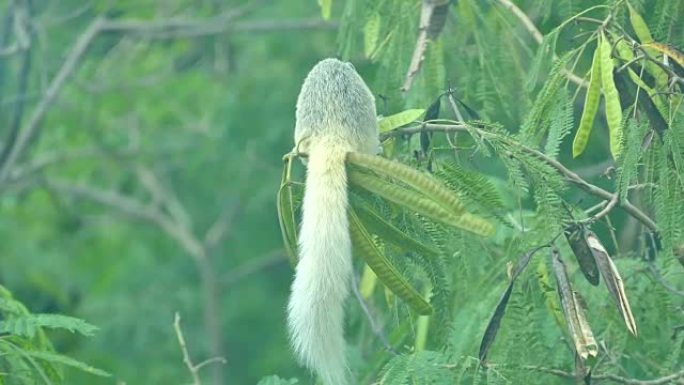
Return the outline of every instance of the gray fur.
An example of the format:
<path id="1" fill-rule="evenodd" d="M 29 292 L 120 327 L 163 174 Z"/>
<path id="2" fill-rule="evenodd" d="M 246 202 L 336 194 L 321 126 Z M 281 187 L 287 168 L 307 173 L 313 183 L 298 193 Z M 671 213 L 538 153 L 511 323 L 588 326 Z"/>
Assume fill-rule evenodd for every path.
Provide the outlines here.
<path id="1" fill-rule="evenodd" d="M 305 80 L 297 102 L 295 141 L 297 150 L 308 154 L 306 185 L 304 194 L 302 220 L 298 242 L 298 262 L 288 305 L 288 324 L 292 345 L 299 361 L 317 373 L 326 385 L 346 385 L 351 382 L 345 358 L 344 323 L 343 304 L 349 293 L 352 270 L 352 249 L 347 215 L 348 199 L 345 160 L 347 152 L 377 153 L 379 147 L 377 123 L 373 96 L 351 64 L 334 59 L 325 59 L 314 67 Z"/>
<path id="2" fill-rule="evenodd" d="M 313 67 L 304 82 L 298 98 L 296 112 L 295 144 L 299 144 L 302 140 L 312 136 L 333 135 L 348 143 L 356 150 L 369 153 L 377 153 L 379 146 L 377 121 L 374 97 L 363 80 L 358 74 L 351 63 L 343 62 L 332 58 L 321 61 Z"/>

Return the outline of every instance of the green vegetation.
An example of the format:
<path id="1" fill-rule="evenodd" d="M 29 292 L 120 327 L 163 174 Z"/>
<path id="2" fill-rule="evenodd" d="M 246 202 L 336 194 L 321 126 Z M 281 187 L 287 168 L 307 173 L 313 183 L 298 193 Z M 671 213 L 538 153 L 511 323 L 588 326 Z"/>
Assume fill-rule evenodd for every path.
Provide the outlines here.
<path id="1" fill-rule="evenodd" d="M 669 0 L 486 0 L 152 1 L 0 0 L 0 384 L 310 384 L 316 381 L 296 363 L 287 341 L 285 310 L 292 277 L 304 168 L 291 152 L 296 97 L 305 74 L 322 57 L 339 56 L 352 62 L 376 95 L 384 159 L 349 155 L 352 236 L 355 244 L 355 291 L 345 307 L 349 364 L 358 384 L 677 384 L 684 380 L 684 55 L 684 2 Z"/>

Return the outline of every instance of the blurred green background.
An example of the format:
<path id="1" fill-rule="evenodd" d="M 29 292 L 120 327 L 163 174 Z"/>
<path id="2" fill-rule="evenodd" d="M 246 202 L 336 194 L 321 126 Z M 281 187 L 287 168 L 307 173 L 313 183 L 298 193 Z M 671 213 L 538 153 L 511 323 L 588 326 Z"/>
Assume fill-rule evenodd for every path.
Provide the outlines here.
<path id="1" fill-rule="evenodd" d="M 144 23 L 175 19 L 182 27 L 157 33 L 105 31 L 92 41 L 32 137 L 26 155 L 17 161 L 16 168 L 27 172 L 4 184 L 0 203 L 1 265 L 0 281 L 34 312 L 57 312 L 81 317 L 101 328 L 93 339 L 58 335 L 56 349 L 113 373 L 117 382 L 133 384 L 181 383 L 188 376 L 172 325 L 174 312 L 179 312 L 189 349 L 196 363 L 218 354 L 225 357 L 228 364 L 206 367 L 202 376 L 220 375 L 225 383 L 253 384 L 276 368 L 285 376 L 299 373 L 290 356 L 284 325 L 285 305 L 292 271 L 282 249 L 274 199 L 279 184 L 282 155 L 292 147 L 295 100 L 303 77 L 319 58 L 336 54 L 334 25 L 321 21 L 318 5 L 312 1 L 263 2 L 215 1 L 0 1 L 0 12 L 6 23 L 16 8 L 30 9 L 30 49 L 0 58 L 0 124 L 6 141 L 19 109 L 24 126 L 33 117 L 35 107 L 75 42 L 98 14 Z M 146 207 L 132 212 L 83 196 L 83 185 L 96 195 Z M 114 383 L 110 380 L 73 372 L 68 383 Z M 186 32 L 209 26 L 223 33 Z M 147 210 L 164 219 L 148 218 Z M 21 72 L 28 66 L 25 84 Z"/>
<path id="2" fill-rule="evenodd" d="M 539 45 L 515 16 L 495 2 L 468 0 L 451 2 L 443 37 L 428 48 L 425 62 L 410 93 L 399 92 L 414 49 L 421 1 L 333 1 L 332 21 L 323 21 L 318 1 L 120 0 L 0 0 L 0 143 L 19 143 L 19 153 L 0 152 L 0 282 L 34 313 L 60 313 L 84 319 L 100 328 L 91 339 L 63 332 L 49 333 L 56 350 L 114 374 L 107 379 L 68 369 L 65 384 L 180 384 L 190 380 L 172 323 L 177 311 L 193 362 L 224 356 L 226 364 L 210 364 L 200 371 L 204 384 L 253 384 L 266 375 L 308 378 L 291 354 L 285 328 L 285 308 L 293 273 L 282 245 L 275 204 L 283 157 L 292 147 L 296 96 L 306 73 L 321 58 L 340 55 L 352 61 L 378 98 L 378 113 L 387 115 L 409 108 L 426 108 L 442 92 L 455 85 L 458 97 L 477 110 L 483 120 L 497 122 L 511 132 L 540 126 L 534 145 L 540 148 L 551 118 L 528 119 L 552 69 L 553 54 L 573 50 L 573 71 L 583 77 L 589 69 L 594 42 L 580 46 L 598 28 L 595 22 L 568 24 L 562 34 Z M 506 283 L 506 262 L 548 237 L 549 223 L 558 227 L 564 214 L 557 198 L 556 217 L 546 214 L 543 199 L 512 184 L 503 164 L 476 151 L 460 156 L 442 136 L 432 144 L 493 186 L 503 197 L 499 220 L 511 221 L 491 244 L 451 234 L 459 242 L 448 244 L 462 259 L 449 258 L 445 274 L 453 284 L 454 323 L 444 326 L 450 335 L 430 348 L 450 344 L 459 355 L 473 357 L 490 313 Z M 681 322 L 682 302 L 650 277 L 641 261 L 643 227 L 616 209 L 617 239 L 607 225 L 596 226 L 608 249 L 629 256 L 618 262 L 635 297 L 635 312 L 647 339 L 628 338 L 606 291 L 588 295 L 599 337 L 609 342 L 603 365 L 637 377 L 665 375 L 680 367 L 684 337 L 669 337 Z M 500 357 L 520 365 L 539 359 L 550 366 L 572 365 L 572 356 L 559 344 L 562 334 L 544 308 L 544 295 L 533 282 L 517 287 L 499 341 Z M 597 185 L 611 190 L 616 182 L 606 171 L 615 164 L 609 154 L 607 129 L 601 115 L 584 156 L 572 160 L 570 134 L 552 156 Z M 350 361 L 372 373 L 387 359 L 356 305 L 346 318 L 356 335 Z M 676 21 L 684 10 L 681 1 L 657 0 L 657 12 L 649 14 L 648 1 L 632 1 L 645 16 L 657 40 L 682 44 L 684 31 Z M 518 2 L 545 35 L 569 17 L 599 2 L 526 0 Z M 540 103 L 539 116 L 566 108 L 568 128 L 578 121 L 585 92 L 565 82 L 552 108 Z M 681 267 L 675 262 L 673 246 L 684 239 L 684 216 L 674 213 L 666 256 L 658 261 L 668 279 L 681 282 Z M 599 201 L 574 188 L 549 193 L 583 209 Z M 395 155 L 417 167 L 426 166 L 414 156 L 420 148 L 417 135 L 412 141 L 398 142 Z M 614 8 L 619 25 L 627 25 L 626 7 L 619 1 L 607 1 L 593 16 L 604 17 Z M 400 324 L 399 311 L 385 313 L 388 328 Z M 667 221 L 672 209 L 648 214 Z M 458 145 L 469 151 L 477 146 L 463 139 Z M 527 342 L 531 358 L 519 352 Z M 376 27 L 374 42 L 363 41 Z"/>

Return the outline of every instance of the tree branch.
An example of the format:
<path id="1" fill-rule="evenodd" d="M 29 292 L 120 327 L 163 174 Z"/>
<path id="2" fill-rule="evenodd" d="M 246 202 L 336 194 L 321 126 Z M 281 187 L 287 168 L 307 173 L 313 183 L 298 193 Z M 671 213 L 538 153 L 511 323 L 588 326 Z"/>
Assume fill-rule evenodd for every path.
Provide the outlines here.
<path id="1" fill-rule="evenodd" d="M 171 39 L 183 37 L 197 37 L 224 33 L 271 32 L 289 30 L 305 30 L 314 29 L 333 30 L 337 28 L 337 23 L 323 21 L 318 18 L 311 18 L 295 20 L 268 20 L 234 23 L 230 23 L 231 19 L 223 17 L 203 19 L 179 18 L 154 21 L 142 20 L 109 20 L 103 25 L 102 32 L 122 32 L 136 34 L 155 39 Z"/>
<path id="2" fill-rule="evenodd" d="M 541 44 L 543 40 L 543 36 L 539 30 L 529 17 L 522 10 L 509 0 L 497 0 L 502 6 L 510 11 L 519 19 L 525 28 L 532 36 L 537 43 Z M 584 88 L 588 87 L 588 82 L 565 68 L 561 69 L 565 76 L 571 81 L 577 85 Z M 554 52 L 553 57 L 554 61 L 558 61 L 558 57 Z"/>
<path id="3" fill-rule="evenodd" d="M 614 194 L 588 182 L 556 160 L 537 150 L 491 132 L 463 124 L 446 124 L 424 123 L 420 126 L 401 128 L 381 134 L 381 139 L 400 136 L 416 134 L 422 132 L 465 132 L 470 133 L 475 132 L 483 137 L 495 137 L 543 161 L 555 169 L 564 176 L 567 181 L 579 187 L 588 193 L 605 200 L 610 201 L 614 198 Z M 657 232 L 657 226 L 653 220 L 626 199 L 618 201 L 618 205 L 624 209 L 627 213 L 637 219 L 652 231 Z"/>
<path id="4" fill-rule="evenodd" d="M 681 378 L 684 378 L 684 370 L 679 371 L 670 375 L 650 380 L 641 380 L 623 377 L 612 374 L 606 374 L 592 375 L 591 380 L 602 381 L 608 380 L 625 385 L 664 385 Z M 528 365 L 523 367 L 525 369 L 546 373 L 566 378 L 576 378 L 576 374 L 557 369 Z"/>
<path id="5" fill-rule="evenodd" d="M 225 364 L 226 360 L 222 357 L 214 357 L 197 364 L 193 364 L 192 360 L 188 351 L 187 346 L 180 324 L 181 319 L 180 315 L 177 311 L 174 317 L 174 321 L 173 325 L 183 357 L 183 361 L 190 373 L 192 378 L 192 385 L 201 385 L 201 381 L 199 375 L 199 371 L 202 367 L 214 362 Z"/>
<path id="6" fill-rule="evenodd" d="M 64 62 L 51 82 L 30 118 L 28 124 L 20 131 L 14 144 L 8 151 L 8 155 L 4 161 L 0 166 L 0 183 L 3 183 L 7 177 L 13 165 L 24 150 L 41 123 L 46 113 L 55 100 L 66 81 L 76 68 L 79 61 L 99 32 L 103 22 L 103 18 L 96 18 L 85 30 L 78 38 Z"/>

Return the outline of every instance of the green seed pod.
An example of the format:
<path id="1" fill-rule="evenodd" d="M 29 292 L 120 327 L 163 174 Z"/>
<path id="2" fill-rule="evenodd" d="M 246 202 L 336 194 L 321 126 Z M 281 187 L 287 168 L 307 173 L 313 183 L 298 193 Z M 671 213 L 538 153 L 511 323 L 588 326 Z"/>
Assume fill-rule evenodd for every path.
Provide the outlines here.
<path id="1" fill-rule="evenodd" d="M 614 64 L 611 55 L 612 46 L 604 35 L 601 35 L 600 44 L 600 57 L 601 79 L 605 100 L 605 107 L 606 117 L 609 129 L 610 149 L 612 155 L 614 159 L 618 158 L 621 152 L 622 140 L 622 110 L 618 92 L 614 82 L 613 75 Z"/>
<path id="2" fill-rule="evenodd" d="M 599 106 L 601 85 L 601 69 L 600 65 L 601 61 L 600 44 L 598 44 L 593 56 L 590 80 L 585 99 L 584 107 L 579 126 L 573 142 L 573 158 L 579 156 L 584 150 L 587 144 L 593 125 L 594 120 Z"/>
<path id="3" fill-rule="evenodd" d="M 361 188 L 419 214 L 450 226 L 460 228 L 484 236 L 491 236 L 494 232 L 494 227 L 488 222 L 469 213 L 454 214 L 453 212 L 448 211 L 438 203 L 415 191 L 390 183 L 386 180 L 372 174 L 350 169 L 348 172 L 348 179 L 350 184 Z"/>
<path id="4" fill-rule="evenodd" d="M 428 176 L 424 173 L 395 161 L 391 161 L 377 156 L 354 152 L 350 152 L 347 156 L 347 161 L 356 166 L 376 172 L 380 174 L 388 176 L 407 184 L 426 196 L 431 198 L 453 214 L 461 214 L 465 209 L 462 203 L 457 195 L 443 184 L 437 180 Z"/>
<path id="5" fill-rule="evenodd" d="M 422 315 L 428 315 L 432 313 L 432 308 L 430 304 L 426 302 L 417 290 L 411 286 L 409 282 L 398 272 L 387 258 L 382 254 L 373 241 L 370 235 L 355 213 L 353 209 L 349 208 L 350 233 L 354 250 L 356 254 L 364 259 L 368 266 L 372 269 L 383 284 L 395 294 L 402 299 L 412 308 Z"/>

